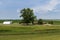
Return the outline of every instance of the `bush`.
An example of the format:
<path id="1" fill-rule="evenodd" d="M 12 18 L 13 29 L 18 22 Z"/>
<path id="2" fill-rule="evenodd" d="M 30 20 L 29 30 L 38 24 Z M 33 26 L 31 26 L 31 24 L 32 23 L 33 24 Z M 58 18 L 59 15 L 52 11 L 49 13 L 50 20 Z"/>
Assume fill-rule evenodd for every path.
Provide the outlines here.
<path id="1" fill-rule="evenodd" d="M 53 21 L 49 21 L 49 24 L 53 24 Z"/>
<path id="2" fill-rule="evenodd" d="M 38 24 L 42 25 L 43 24 L 43 20 L 41 19 L 39 19 L 38 22 Z"/>

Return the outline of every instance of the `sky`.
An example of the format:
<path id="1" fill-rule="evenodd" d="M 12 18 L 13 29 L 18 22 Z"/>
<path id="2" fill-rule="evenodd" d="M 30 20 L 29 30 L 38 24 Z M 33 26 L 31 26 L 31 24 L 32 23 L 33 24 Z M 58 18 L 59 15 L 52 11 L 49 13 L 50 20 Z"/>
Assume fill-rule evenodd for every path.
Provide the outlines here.
<path id="1" fill-rule="evenodd" d="M 37 16 L 37 19 L 60 19 L 60 0 L 0 0 L 0 19 L 20 19 L 19 15 L 20 17 L 20 10 L 22 10 L 24 8 L 30 8 L 34 10 L 34 15 Z"/>

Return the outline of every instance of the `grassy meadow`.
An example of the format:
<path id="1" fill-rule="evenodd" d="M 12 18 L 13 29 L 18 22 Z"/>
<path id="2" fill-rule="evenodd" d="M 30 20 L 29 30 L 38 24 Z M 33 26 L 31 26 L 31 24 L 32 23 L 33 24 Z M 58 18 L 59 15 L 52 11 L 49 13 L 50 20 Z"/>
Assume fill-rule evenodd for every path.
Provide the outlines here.
<path id="1" fill-rule="evenodd" d="M 28 26 L 21 24 L 16 23 L 17 22 L 19 22 L 15 20 L 14 22 L 16 22 L 12 24 L 6 25 L 5 25 L 1 23 L 0 24 L 0 40 L 60 40 L 60 21 L 54 21 L 54 24 L 49 26 L 50 25 L 28 25 Z"/>
<path id="2" fill-rule="evenodd" d="M 53 26 L 55 25 L 50 26 L 46 25 L 30 25 L 28 26 L 24 25 L 26 26 L 19 24 L 14 24 L 6 25 L 0 24 L 0 40 L 60 40 L 60 26 Z"/>

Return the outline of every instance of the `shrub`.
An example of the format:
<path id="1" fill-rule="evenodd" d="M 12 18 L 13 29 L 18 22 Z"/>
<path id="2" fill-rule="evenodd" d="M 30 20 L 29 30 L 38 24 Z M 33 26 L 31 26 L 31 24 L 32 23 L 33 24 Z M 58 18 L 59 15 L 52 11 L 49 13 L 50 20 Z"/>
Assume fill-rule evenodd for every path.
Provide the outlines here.
<path id="1" fill-rule="evenodd" d="M 38 24 L 42 25 L 43 24 L 43 20 L 41 19 L 39 19 L 38 22 Z"/>
<path id="2" fill-rule="evenodd" d="M 53 24 L 53 21 L 49 21 L 49 24 Z"/>

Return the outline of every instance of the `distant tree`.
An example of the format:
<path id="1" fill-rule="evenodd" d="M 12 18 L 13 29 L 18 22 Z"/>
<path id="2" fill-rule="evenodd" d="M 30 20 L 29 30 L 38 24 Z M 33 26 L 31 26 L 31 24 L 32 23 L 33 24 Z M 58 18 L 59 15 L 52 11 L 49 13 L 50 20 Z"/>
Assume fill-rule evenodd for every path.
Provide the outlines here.
<path id="1" fill-rule="evenodd" d="M 49 21 L 49 24 L 53 24 L 53 21 Z"/>
<path id="2" fill-rule="evenodd" d="M 38 24 L 42 25 L 43 24 L 43 20 L 41 19 L 39 19 L 38 22 Z"/>
<path id="3" fill-rule="evenodd" d="M 36 16 L 34 16 L 34 13 L 32 9 L 28 8 L 23 8 L 25 9 L 22 9 L 20 13 L 22 14 L 19 16 L 23 18 L 23 23 L 26 23 L 28 26 L 28 23 L 32 23 L 33 25 L 34 21 L 34 18 L 35 20 Z"/>

